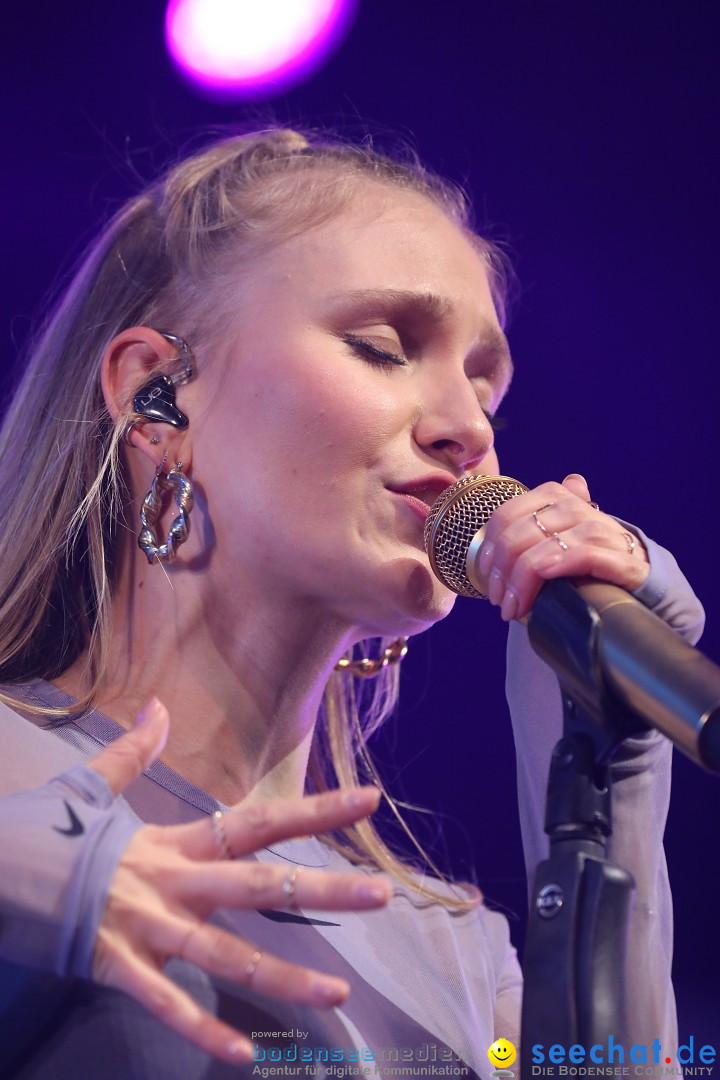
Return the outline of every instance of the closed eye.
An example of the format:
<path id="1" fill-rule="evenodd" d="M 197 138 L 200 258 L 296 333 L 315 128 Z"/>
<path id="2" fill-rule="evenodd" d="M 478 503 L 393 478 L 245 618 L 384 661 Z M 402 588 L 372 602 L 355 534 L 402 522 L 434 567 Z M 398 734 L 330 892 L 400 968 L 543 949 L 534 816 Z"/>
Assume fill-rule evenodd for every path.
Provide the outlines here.
<path id="1" fill-rule="evenodd" d="M 346 332 L 340 335 L 341 339 L 356 353 L 370 362 L 379 366 L 391 365 L 405 367 L 408 363 L 407 357 L 402 354 L 394 353 L 381 348 L 371 340 L 364 337 Z M 486 419 L 492 429 L 497 432 L 503 430 L 507 425 L 507 421 L 483 408 Z"/>
<path id="2" fill-rule="evenodd" d="M 369 339 L 345 332 L 341 338 L 352 350 L 365 359 L 380 366 L 387 364 L 398 366 L 407 366 L 407 360 L 405 356 L 382 349 Z"/>

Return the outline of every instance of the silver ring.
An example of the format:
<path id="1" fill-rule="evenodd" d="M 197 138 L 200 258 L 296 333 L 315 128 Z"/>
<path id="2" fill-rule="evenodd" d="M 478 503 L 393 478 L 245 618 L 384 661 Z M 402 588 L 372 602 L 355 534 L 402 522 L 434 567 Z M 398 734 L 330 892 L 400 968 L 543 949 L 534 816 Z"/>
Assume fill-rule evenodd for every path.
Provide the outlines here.
<path id="1" fill-rule="evenodd" d="M 130 440 L 133 430 L 146 422 L 142 417 L 136 415 L 126 419 L 121 429 L 120 437 L 127 447 L 133 448 Z"/>
<path id="2" fill-rule="evenodd" d="M 557 532 L 553 532 L 550 537 L 555 540 L 563 550 L 568 550 L 568 545 L 562 540 Z"/>
<path id="3" fill-rule="evenodd" d="M 234 857 L 227 840 L 224 819 L 224 811 L 218 809 L 213 812 L 211 819 L 216 843 L 219 853 L 218 858 L 227 859 L 233 859 Z"/>
<path id="4" fill-rule="evenodd" d="M 544 535 L 548 536 L 548 530 L 539 519 L 538 515 L 556 504 L 552 502 L 545 505 L 532 512 L 532 516 L 536 525 Z"/>
<path id="5" fill-rule="evenodd" d="M 285 906 L 291 910 L 297 908 L 295 893 L 295 884 L 302 867 L 298 866 L 288 872 L 282 884 L 282 889 L 285 900 Z"/>
<path id="6" fill-rule="evenodd" d="M 251 984 L 263 955 L 261 951 L 256 949 L 246 967 L 245 974 L 247 985 L 251 985 Z"/>
<path id="7" fill-rule="evenodd" d="M 623 531 L 621 535 L 623 536 L 626 542 L 628 549 L 628 553 L 631 557 L 634 553 L 637 545 L 634 537 L 627 531 Z"/>

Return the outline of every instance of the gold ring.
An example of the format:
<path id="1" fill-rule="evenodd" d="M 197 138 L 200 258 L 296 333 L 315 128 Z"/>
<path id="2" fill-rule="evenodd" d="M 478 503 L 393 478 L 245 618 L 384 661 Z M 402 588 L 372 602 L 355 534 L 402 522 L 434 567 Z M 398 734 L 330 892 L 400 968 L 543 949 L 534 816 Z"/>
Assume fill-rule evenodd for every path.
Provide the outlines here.
<path id="1" fill-rule="evenodd" d="M 548 530 L 539 519 L 538 515 L 544 511 L 555 505 L 555 503 L 551 502 L 532 512 L 532 516 L 536 525 L 544 535 L 548 535 Z"/>
<path id="2" fill-rule="evenodd" d="M 637 545 L 634 537 L 627 531 L 623 531 L 621 535 L 623 536 L 626 542 L 628 550 L 628 555 L 633 556 Z"/>
<path id="3" fill-rule="evenodd" d="M 216 843 L 219 853 L 217 858 L 228 859 L 233 859 L 234 857 L 229 845 L 225 829 L 224 816 L 224 811 L 218 809 L 213 812 L 211 819 Z"/>
<path id="4" fill-rule="evenodd" d="M 295 893 L 295 884 L 298 876 L 303 867 L 297 866 L 288 872 L 282 884 L 282 889 L 285 900 L 285 905 L 288 909 L 293 910 L 297 908 Z"/>
<path id="5" fill-rule="evenodd" d="M 590 507 L 597 511 L 601 510 L 598 503 L 594 501 L 590 501 L 589 506 L 590 504 Z"/>
<path id="6" fill-rule="evenodd" d="M 256 949 L 253 953 L 251 958 L 246 967 L 245 974 L 247 985 L 251 985 L 259 964 L 262 958 L 262 952 Z"/>
<path id="7" fill-rule="evenodd" d="M 563 550 L 568 550 L 568 545 L 562 540 L 557 532 L 553 532 L 550 537 L 555 540 Z"/>

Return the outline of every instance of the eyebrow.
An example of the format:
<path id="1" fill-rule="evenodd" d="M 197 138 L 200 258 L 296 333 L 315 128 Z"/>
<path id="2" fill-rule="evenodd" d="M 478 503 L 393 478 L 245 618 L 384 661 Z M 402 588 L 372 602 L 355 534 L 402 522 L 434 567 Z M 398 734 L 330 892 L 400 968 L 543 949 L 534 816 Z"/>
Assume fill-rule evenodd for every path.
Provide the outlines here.
<path id="1" fill-rule="evenodd" d="M 416 292 L 409 290 L 377 289 L 356 290 L 335 294 L 329 298 L 333 301 L 341 301 L 359 311 L 383 309 L 403 310 L 438 320 L 445 318 L 452 311 L 452 303 L 436 294 L 429 292 Z"/>
<path id="2" fill-rule="evenodd" d="M 453 313 L 454 306 L 451 300 L 432 292 L 415 292 L 410 290 L 376 289 L 350 291 L 334 294 L 329 297 L 330 301 L 341 303 L 359 314 L 381 311 L 390 311 L 441 322 Z M 506 336 L 499 327 L 487 325 L 483 327 L 475 350 L 490 356 L 498 375 L 509 384 L 513 374 L 514 368 Z"/>
<path id="3" fill-rule="evenodd" d="M 434 293 L 413 293 L 411 289 L 393 288 L 358 288 L 346 293 L 336 293 L 328 298 L 332 301 L 337 301 L 361 314 L 377 311 L 401 311 L 405 314 L 420 315 L 438 322 L 446 318 L 452 310 L 452 302 Z"/>

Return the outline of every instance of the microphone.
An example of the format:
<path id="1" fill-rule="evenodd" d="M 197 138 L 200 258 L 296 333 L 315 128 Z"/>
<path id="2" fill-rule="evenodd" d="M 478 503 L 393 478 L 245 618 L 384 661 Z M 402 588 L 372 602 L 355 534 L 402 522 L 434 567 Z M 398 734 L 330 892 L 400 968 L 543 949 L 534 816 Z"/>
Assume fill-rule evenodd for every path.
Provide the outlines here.
<path id="1" fill-rule="evenodd" d="M 575 700 L 597 715 L 599 699 L 644 725 L 651 725 L 670 738 L 685 754 L 712 772 L 720 774 L 720 668 L 684 641 L 666 623 L 620 587 L 588 579 L 577 580 L 559 579 L 545 582 L 527 619 L 530 641 L 535 652 L 551 666 Z M 446 489 L 431 506 L 425 526 L 424 540 L 432 571 L 452 591 L 468 597 L 485 598 L 485 581 L 478 575 L 477 566 L 486 524 L 495 508 L 529 489 L 517 481 L 505 476 L 468 476 Z"/>

